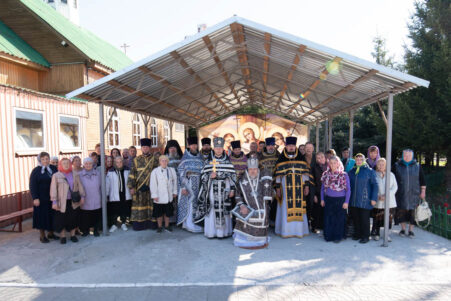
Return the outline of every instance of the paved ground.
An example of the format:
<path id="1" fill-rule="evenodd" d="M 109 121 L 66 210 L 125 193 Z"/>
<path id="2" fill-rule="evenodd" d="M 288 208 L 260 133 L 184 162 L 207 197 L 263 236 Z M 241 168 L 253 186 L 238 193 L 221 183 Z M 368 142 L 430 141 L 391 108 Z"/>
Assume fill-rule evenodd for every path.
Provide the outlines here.
<path id="1" fill-rule="evenodd" d="M 413 240 L 396 236 L 388 248 L 380 247 L 381 243 L 373 241 L 363 246 L 349 239 L 339 244 L 327 243 L 320 237 L 313 235 L 300 239 L 283 239 L 272 235 L 269 249 L 252 251 L 235 248 L 231 239 L 215 240 L 178 230 L 173 233 L 158 234 L 152 231 L 138 232 L 117 232 L 107 237 L 88 237 L 75 244 L 68 241 L 67 245 L 61 245 L 57 242 L 42 245 L 37 238 L 37 232 L 30 230 L 22 234 L 0 233 L 0 300 L 207 300 L 438 300 L 451 300 L 451 241 L 420 230 L 416 231 L 417 237 Z"/>

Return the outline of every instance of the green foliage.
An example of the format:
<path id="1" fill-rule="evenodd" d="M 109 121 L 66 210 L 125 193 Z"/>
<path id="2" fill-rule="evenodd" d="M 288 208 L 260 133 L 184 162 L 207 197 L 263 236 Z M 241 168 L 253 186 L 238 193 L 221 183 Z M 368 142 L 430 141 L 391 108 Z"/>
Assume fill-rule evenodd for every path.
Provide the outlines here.
<path id="1" fill-rule="evenodd" d="M 373 58 L 377 63 L 390 67 L 395 67 L 413 75 L 429 80 L 430 84 L 429 88 L 416 88 L 409 92 L 395 97 L 394 102 L 393 135 L 393 156 L 399 156 L 404 148 L 408 147 L 413 149 L 417 152 L 432 157 L 433 153 L 446 154 L 449 162 L 451 155 L 451 73 L 450 51 L 451 19 L 451 2 L 447 0 L 432 0 L 416 3 L 414 12 L 408 25 L 410 38 L 412 42 L 411 48 L 405 46 L 405 64 L 397 64 L 389 54 L 385 46 L 385 39 L 378 35 L 373 39 L 374 45 Z M 386 127 L 376 104 L 356 110 L 354 120 L 354 154 L 361 152 L 365 154 L 367 149 L 370 145 L 378 145 L 383 156 L 385 152 Z M 349 129 L 348 123 L 349 117 L 347 114 L 333 118 L 333 148 L 341 150 L 348 145 Z M 321 150 L 324 139 L 324 130 L 320 130 Z M 315 127 L 312 127 L 311 140 L 315 142 Z M 382 103 L 382 107 L 386 111 L 386 104 Z"/>

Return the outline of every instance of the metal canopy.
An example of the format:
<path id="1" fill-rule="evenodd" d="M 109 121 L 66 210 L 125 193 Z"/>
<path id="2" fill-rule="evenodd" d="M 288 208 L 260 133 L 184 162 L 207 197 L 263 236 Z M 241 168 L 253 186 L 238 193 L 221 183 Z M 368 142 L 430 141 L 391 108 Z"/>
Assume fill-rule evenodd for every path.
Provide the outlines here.
<path id="1" fill-rule="evenodd" d="M 245 106 L 260 106 L 287 116 L 296 121 L 311 124 L 342 113 L 348 112 L 387 97 L 389 93 L 398 94 L 418 86 L 428 87 L 428 81 L 373 63 L 355 57 L 239 17 L 233 17 L 164 50 L 66 95 L 69 98 L 78 97 L 122 109 L 166 119 L 196 127 L 220 118 Z"/>

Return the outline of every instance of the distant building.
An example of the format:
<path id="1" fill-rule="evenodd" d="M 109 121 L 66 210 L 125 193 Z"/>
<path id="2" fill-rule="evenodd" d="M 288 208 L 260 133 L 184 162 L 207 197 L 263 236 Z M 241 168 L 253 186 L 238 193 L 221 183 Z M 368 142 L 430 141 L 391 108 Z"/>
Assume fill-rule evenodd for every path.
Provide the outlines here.
<path id="1" fill-rule="evenodd" d="M 70 157 L 76 155 L 86 158 L 100 140 L 99 131 L 99 113 L 97 104 L 80 99 L 67 99 L 63 95 L 125 67 L 133 62 L 123 52 L 86 30 L 71 22 L 57 11 L 42 1 L 32 0 L 1 0 L 0 5 L 0 167 L 0 196 L 30 189 L 28 182 L 30 172 L 37 164 L 36 155 L 43 150 L 60 157 Z M 104 120 L 106 125 L 112 114 L 111 122 L 105 135 L 106 151 L 114 147 L 123 148 L 134 145 L 139 147 L 139 140 L 145 136 L 145 127 L 141 116 L 128 111 L 116 110 L 106 106 Z M 178 139 L 183 148 L 185 134 L 183 125 L 170 123 L 159 119 L 151 119 L 148 126 L 148 135 L 154 143 L 154 150 L 162 150 L 167 139 Z M 64 1 L 54 0 L 55 5 Z M 67 0 L 68 4 L 73 5 L 73 0 Z"/>
<path id="2" fill-rule="evenodd" d="M 77 25 L 79 25 L 79 19 L 78 0 L 41 0 L 47 3 L 57 11 L 68 19 L 72 22 Z"/>

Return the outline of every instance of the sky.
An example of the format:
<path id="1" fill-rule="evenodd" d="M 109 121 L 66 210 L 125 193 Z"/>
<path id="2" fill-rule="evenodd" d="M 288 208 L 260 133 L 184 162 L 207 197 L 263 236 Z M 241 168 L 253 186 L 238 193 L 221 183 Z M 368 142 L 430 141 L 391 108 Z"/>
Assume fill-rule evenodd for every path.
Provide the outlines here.
<path id="1" fill-rule="evenodd" d="M 408 0 L 296 0 L 277 0 L 269 1 L 239 0 L 218 1 L 212 0 L 180 0 L 176 1 L 164 0 L 79 0 L 80 25 L 86 28 L 117 47 L 125 43 L 130 46 L 127 50 L 127 56 L 136 61 L 151 55 L 196 33 L 198 24 L 214 25 L 235 15 L 300 37 L 373 62 L 371 55 L 373 48 L 373 38 L 378 34 L 386 39 L 388 52 L 395 57 L 396 62 L 402 62 L 404 50 L 403 46 L 409 44 L 407 24 L 411 15 L 414 11 L 414 0 Z"/>

